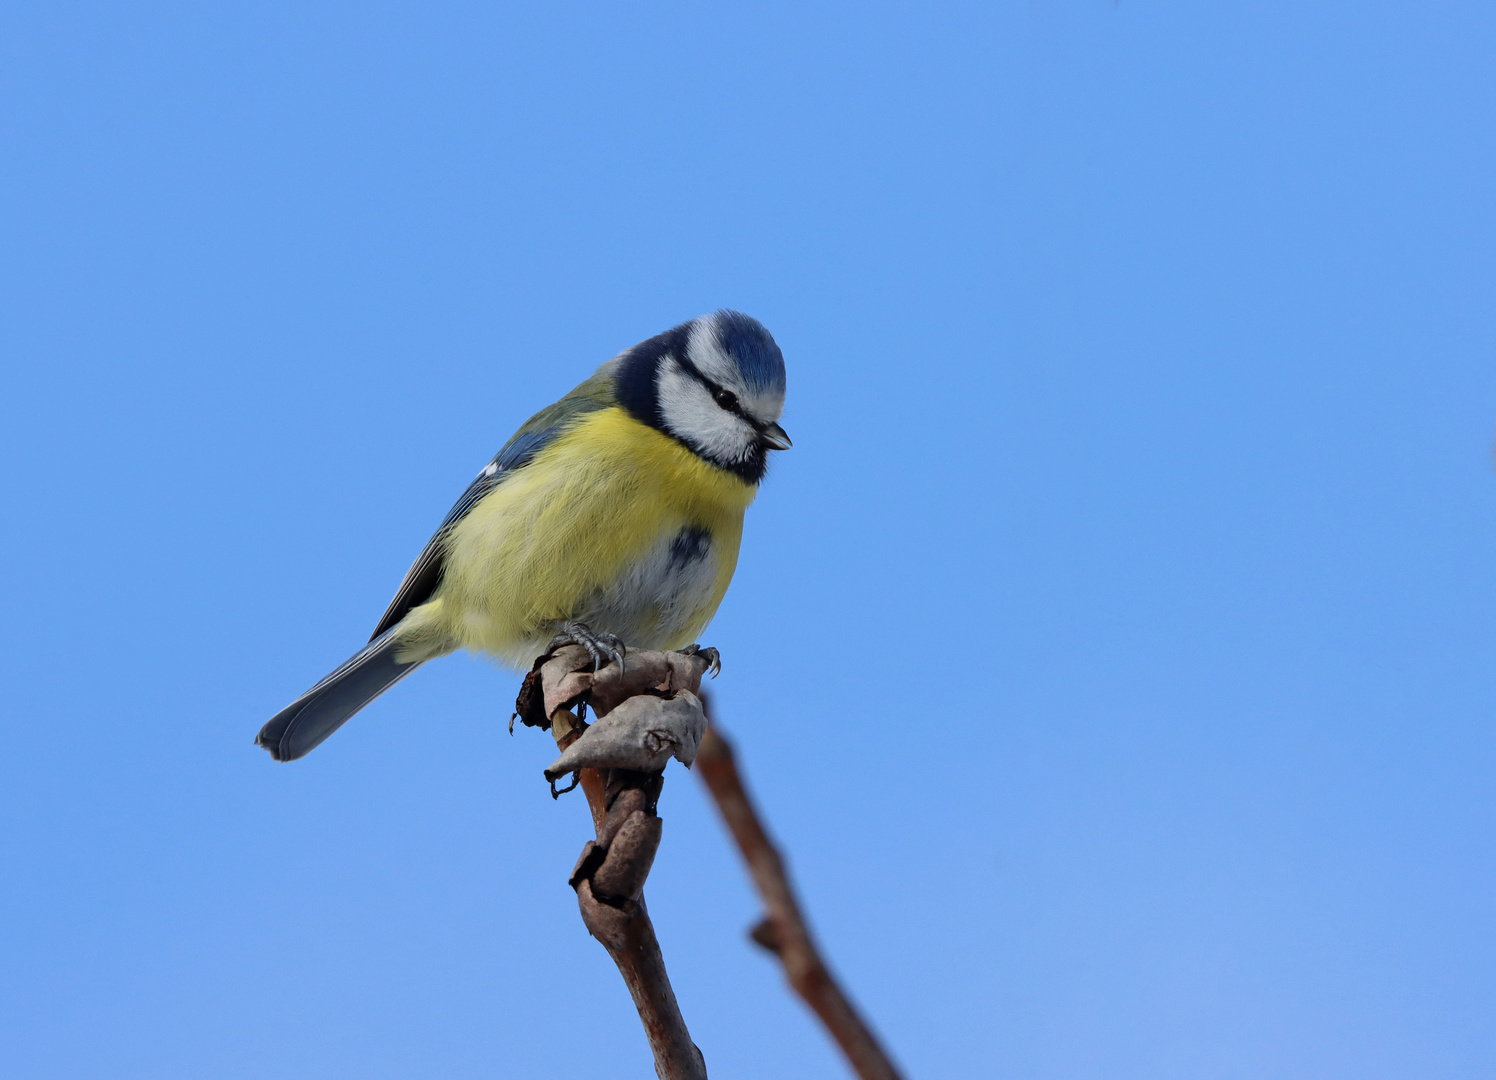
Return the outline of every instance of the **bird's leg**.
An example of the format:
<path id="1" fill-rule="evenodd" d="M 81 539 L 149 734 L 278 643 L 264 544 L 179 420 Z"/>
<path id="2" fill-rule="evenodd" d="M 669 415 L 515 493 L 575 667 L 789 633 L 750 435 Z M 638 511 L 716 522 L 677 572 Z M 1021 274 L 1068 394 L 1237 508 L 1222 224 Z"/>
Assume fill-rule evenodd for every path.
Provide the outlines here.
<path id="1" fill-rule="evenodd" d="M 585 648 L 594 663 L 594 672 L 602 668 L 604 658 L 618 663 L 621 671 L 625 669 L 626 648 L 622 640 L 612 633 L 595 634 L 589 627 L 579 622 L 568 621 L 561 624 L 561 632 L 551 641 L 549 649 L 553 650 L 561 645 L 576 644 Z"/>
<path id="2" fill-rule="evenodd" d="M 713 647 L 703 647 L 698 644 L 692 644 L 679 651 L 684 655 L 699 655 L 708 662 L 707 672 L 713 679 L 721 672 L 721 663 L 719 651 Z"/>

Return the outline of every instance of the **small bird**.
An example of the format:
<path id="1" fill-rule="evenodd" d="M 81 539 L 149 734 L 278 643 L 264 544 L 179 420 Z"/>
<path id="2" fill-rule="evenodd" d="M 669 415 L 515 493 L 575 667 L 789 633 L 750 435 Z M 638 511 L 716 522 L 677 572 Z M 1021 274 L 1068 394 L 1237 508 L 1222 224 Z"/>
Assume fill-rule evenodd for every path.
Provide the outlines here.
<path id="1" fill-rule="evenodd" d="M 522 425 L 462 494 L 408 572 L 366 646 L 266 723 L 255 740 L 279 762 L 300 758 L 386 689 L 426 661 L 466 647 L 520 670 L 549 647 L 567 641 L 583 645 L 598 667 L 605 659 L 625 663 L 626 647 L 675 650 L 692 642 L 715 614 L 735 570 L 745 512 L 766 472 L 768 452 L 792 446 L 780 424 L 787 382 L 781 349 L 758 320 L 723 309 L 677 326 L 605 362 L 590 378 Z"/>

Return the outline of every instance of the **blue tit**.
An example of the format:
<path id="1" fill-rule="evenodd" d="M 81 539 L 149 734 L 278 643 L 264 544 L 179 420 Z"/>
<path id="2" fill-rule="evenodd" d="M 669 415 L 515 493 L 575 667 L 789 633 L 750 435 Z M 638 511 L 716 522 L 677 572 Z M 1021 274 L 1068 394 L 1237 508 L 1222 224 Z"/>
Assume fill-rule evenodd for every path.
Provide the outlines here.
<path id="1" fill-rule="evenodd" d="M 781 350 L 761 323 L 741 313 L 719 310 L 644 341 L 601 366 L 588 380 L 524 424 L 462 494 L 408 572 L 366 646 L 265 724 L 255 741 L 280 762 L 304 756 L 370 701 L 426 661 L 465 648 L 521 670 L 559 637 L 583 644 L 594 657 L 621 661 L 624 648 L 675 649 L 694 641 L 716 612 L 736 568 L 744 516 L 766 471 L 769 453 L 792 445 L 779 422 L 787 386 Z"/>

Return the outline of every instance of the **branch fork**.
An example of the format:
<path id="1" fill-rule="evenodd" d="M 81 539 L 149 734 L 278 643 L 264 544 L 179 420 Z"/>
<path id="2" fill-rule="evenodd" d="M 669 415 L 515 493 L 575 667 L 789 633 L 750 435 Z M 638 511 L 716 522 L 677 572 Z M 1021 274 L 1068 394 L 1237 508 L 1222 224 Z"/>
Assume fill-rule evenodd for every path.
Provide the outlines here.
<path id="1" fill-rule="evenodd" d="M 593 658 L 582 645 L 559 646 L 535 661 L 516 702 L 516 715 L 527 725 L 551 730 L 560 755 L 544 772 L 554 796 L 571 788 L 557 789 L 554 782 L 569 773 L 585 791 L 597 838 L 586 843 L 570 877 L 584 924 L 614 960 L 632 996 L 649 1040 L 659 1080 L 706 1080 L 704 1059 L 690 1038 L 671 987 L 642 891 L 661 840 L 663 824 L 656 811 L 669 759 L 697 769 L 742 854 L 768 912 L 749 936 L 778 958 L 793 989 L 816 1012 L 861 1080 L 900 1080 L 899 1073 L 821 958 L 791 885 L 786 867 L 746 791 L 730 744 L 707 721 L 700 685 L 702 675 L 721 669 L 716 649 L 628 653 L 627 669 L 616 663 L 592 671 Z M 583 720 L 589 707 L 598 719 L 590 726 Z"/>

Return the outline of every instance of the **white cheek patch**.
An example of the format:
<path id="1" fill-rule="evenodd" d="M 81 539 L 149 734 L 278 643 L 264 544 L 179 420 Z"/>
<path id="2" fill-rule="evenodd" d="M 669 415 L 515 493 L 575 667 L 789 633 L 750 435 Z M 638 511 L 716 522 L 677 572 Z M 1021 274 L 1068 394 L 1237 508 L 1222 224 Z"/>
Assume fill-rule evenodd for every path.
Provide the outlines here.
<path id="1" fill-rule="evenodd" d="M 720 461 L 735 462 L 747 460 L 755 447 L 757 436 L 755 429 L 742 418 L 726 411 L 716 404 L 707 388 L 698 380 L 684 373 L 674 358 L 667 358 L 660 367 L 658 378 L 658 398 L 661 418 L 671 433 L 693 445 L 706 456 Z"/>

